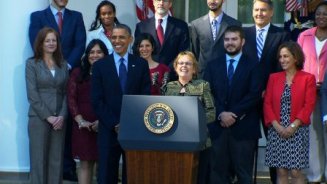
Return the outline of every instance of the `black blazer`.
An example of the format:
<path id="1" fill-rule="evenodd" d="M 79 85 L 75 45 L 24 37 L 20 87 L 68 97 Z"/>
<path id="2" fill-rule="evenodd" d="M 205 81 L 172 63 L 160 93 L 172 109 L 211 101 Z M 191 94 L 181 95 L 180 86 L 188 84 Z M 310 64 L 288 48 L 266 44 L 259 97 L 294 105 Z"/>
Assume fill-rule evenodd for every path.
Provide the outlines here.
<path id="1" fill-rule="evenodd" d="M 173 61 L 180 51 L 184 51 L 189 49 L 190 42 L 188 26 L 184 21 L 175 18 L 168 15 L 167 25 L 164 37 L 164 42 L 162 46 L 161 46 L 156 32 L 155 21 L 154 17 L 151 18 L 138 23 L 136 26 L 135 35 L 135 40 L 142 33 L 147 33 L 151 34 L 154 38 L 156 43 L 156 48 L 157 52 L 154 55 L 154 59 L 158 62 L 165 64 L 170 67 L 173 72 Z M 134 44 L 134 49 L 136 46 Z"/>
<path id="2" fill-rule="evenodd" d="M 236 25 L 241 26 L 241 22 L 238 21 L 231 17 L 226 14 L 223 14 L 218 34 L 216 40 L 213 40 L 211 27 L 209 15 L 207 14 L 191 22 L 191 48 L 197 59 L 199 64 L 199 73 L 200 77 L 204 77 L 204 72 L 208 62 L 209 61 L 219 56 L 220 55 L 224 54 L 223 35 L 228 26 L 232 25 Z"/>
<path id="3" fill-rule="evenodd" d="M 276 72 L 281 71 L 281 68 L 277 56 L 278 48 L 283 42 L 291 40 L 290 39 L 290 35 L 281 28 L 278 27 L 271 24 L 265 41 L 260 61 L 260 66 L 262 69 L 264 73 L 263 72 L 264 82 L 265 86 L 266 86 L 270 74 Z M 245 34 L 245 40 L 246 40 L 245 44 L 243 48 L 243 52 L 247 54 L 251 57 L 252 61 L 253 60 L 259 61 L 258 60 L 256 45 L 256 28 L 257 27 L 254 26 L 250 27 L 244 28 Z"/>
<path id="4" fill-rule="evenodd" d="M 229 127 L 234 137 L 238 139 L 256 139 L 260 137 L 260 123 L 259 119 L 260 115 L 256 106 L 261 98 L 262 88 L 262 76 L 260 70 L 258 70 L 258 63 L 252 60 L 246 55 L 242 54 L 234 74 L 231 86 L 228 84 L 226 60 L 226 56 L 223 55 L 209 62 L 204 77 L 210 84 L 215 101 L 216 111 L 217 116 L 224 111 L 234 112 L 238 117 L 235 124 Z M 225 128 L 221 126 L 219 120 L 216 122 L 208 126 L 211 137 L 214 139 L 220 135 Z"/>
<path id="5" fill-rule="evenodd" d="M 122 96 L 123 96 L 113 56 L 112 54 L 98 61 L 93 65 L 92 78 L 91 98 L 93 107 L 98 118 L 99 118 L 100 124 L 99 126 L 108 130 L 113 130 L 115 126 L 120 122 L 120 113 L 122 101 Z M 126 95 L 150 95 L 150 79 L 149 68 L 147 63 L 144 59 L 128 54 L 128 71 L 126 87 Z"/>

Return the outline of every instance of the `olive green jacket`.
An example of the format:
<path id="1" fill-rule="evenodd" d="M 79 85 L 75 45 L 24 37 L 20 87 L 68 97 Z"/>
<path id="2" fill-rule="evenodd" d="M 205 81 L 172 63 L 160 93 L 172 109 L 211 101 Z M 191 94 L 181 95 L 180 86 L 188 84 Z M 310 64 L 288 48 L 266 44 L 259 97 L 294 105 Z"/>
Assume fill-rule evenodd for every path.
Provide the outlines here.
<path id="1" fill-rule="evenodd" d="M 205 110 L 207 123 L 211 123 L 215 121 L 216 117 L 216 111 L 215 109 L 213 95 L 212 97 L 210 86 L 208 82 L 198 79 L 200 80 L 192 80 L 187 84 L 184 86 L 179 82 L 178 81 L 174 81 L 170 82 L 164 87 L 163 92 L 165 96 L 198 96 L 200 101 L 201 101 Z M 206 147 L 211 146 L 211 142 L 209 138 L 206 145 Z M 185 88 L 185 92 L 186 93 L 182 94 L 180 92 L 183 87 Z"/>

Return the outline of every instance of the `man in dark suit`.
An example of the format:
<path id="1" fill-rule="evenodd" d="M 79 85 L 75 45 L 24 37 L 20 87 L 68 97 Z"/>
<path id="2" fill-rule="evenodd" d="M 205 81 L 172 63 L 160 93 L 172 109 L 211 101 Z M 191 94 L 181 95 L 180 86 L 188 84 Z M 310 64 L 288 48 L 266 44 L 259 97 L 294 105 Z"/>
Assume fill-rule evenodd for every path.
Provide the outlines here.
<path id="1" fill-rule="evenodd" d="M 82 15 L 80 12 L 70 10 L 66 8 L 68 0 L 52 0 L 50 6 L 44 10 L 38 11 L 32 13 L 30 19 L 29 34 L 29 38 L 32 49 L 37 33 L 44 27 L 50 27 L 56 30 L 60 35 L 60 41 L 63 55 L 68 64 L 68 68 L 71 69 L 80 65 L 81 58 L 84 52 L 86 39 L 86 34 L 83 20 Z M 71 144 L 72 120 L 69 115 L 67 122 L 65 141 L 64 165 L 64 169 L 63 178 L 66 180 L 77 181 L 76 170 L 76 166 L 74 161 L 72 157 Z"/>
<path id="2" fill-rule="evenodd" d="M 246 53 L 250 56 L 252 60 L 256 60 L 260 63 L 260 67 L 263 72 L 264 84 L 264 89 L 265 89 L 270 74 L 281 70 L 278 60 L 277 55 L 278 47 L 284 42 L 290 40 L 290 35 L 282 29 L 272 24 L 271 21 L 273 14 L 273 2 L 270 0 L 255 0 L 253 3 L 253 9 L 252 14 L 255 24 L 253 27 L 244 28 L 246 41 L 244 49 L 244 53 Z M 270 169 L 271 182 L 276 183 L 276 169 Z M 258 107 L 261 112 L 261 118 L 263 123 L 263 114 L 262 110 L 263 104 L 263 100 L 261 100 Z M 265 135 L 267 138 L 267 128 L 263 125 Z"/>
<path id="3" fill-rule="evenodd" d="M 212 141 L 212 166 L 211 183 L 230 183 L 230 179 L 231 175 L 230 170 L 232 168 L 236 175 L 239 183 L 252 183 L 253 166 L 255 147 L 260 135 L 260 122 L 259 124 L 260 115 L 256 107 L 261 97 L 262 87 L 262 77 L 256 61 L 252 60 L 242 52 L 242 48 L 245 42 L 243 29 L 239 26 L 229 26 L 224 33 L 224 42 L 225 54 L 224 54 L 209 62 L 205 74 L 204 79 L 210 83 L 215 102 L 217 118 L 216 123 L 212 123 L 208 127 Z"/>
<path id="4" fill-rule="evenodd" d="M 208 61 L 224 53 L 223 39 L 222 38 L 224 33 L 226 29 L 229 25 L 236 25 L 241 26 L 241 22 L 240 22 L 229 16 L 222 11 L 223 0 L 207 0 L 207 4 L 209 8 L 209 13 L 191 22 L 191 47 L 199 63 L 199 76 L 202 78 L 204 75 L 205 70 Z"/>
<path id="5" fill-rule="evenodd" d="M 278 63 L 277 52 L 279 45 L 284 42 L 290 40 L 290 35 L 282 29 L 272 24 L 271 21 L 273 14 L 273 2 L 270 0 L 255 0 L 253 4 L 253 17 L 255 24 L 253 27 L 244 28 L 245 34 L 246 44 L 245 42 L 244 52 L 250 54 L 248 55 L 253 57 L 251 59 L 259 61 L 262 66 L 264 73 L 264 81 L 266 85 L 269 75 L 274 72 L 281 71 L 281 69 Z M 260 34 L 260 30 L 262 33 L 262 42 L 261 51 L 259 51 L 257 38 Z M 261 52 L 260 57 L 258 52 Z"/>
<path id="6" fill-rule="evenodd" d="M 51 27 L 57 31 L 60 35 L 60 40 L 63 54 L 65 60 L 67 60 L 70 69 L 80 65 L 80 60 L 84 52 L 86 39 L 86 34 L 82 14 L 79 12 L 67 9 L 66 6 L 69 0 L 52 0 L 52 1 L 49 7 L 43 10 L 34 12 L 31 15 L 30 20 L 29 33 L 29 37 L 30 43 L 33 49 L 34 41 L 39 30 L 46 26 Z"/>
<path id="7" fill-rule="evenodd" d="M 132 55 L 127 52 L 129 44 L 132 43 L 131 31 L 129 27 L 122 24 L 114 26 L 111 41 L 114 49 L 114 53 L 98 61 L 93 65 L 92 84 L 92 91 L 91 95 L 93 107 L 99 119 L 98 146 L 99 150 L 99 155 L 98 184 L 118 184 L 118 172 L 120 156 L 123 155 L 123 178 L 122 183 L 125 184 L 127 182 L 126 177 L 126 168 L 124 151 L 122 149 L 117 140 L 117 135 L 119 127 L 122 98 L 123 95 L 150 95 L 150 77 L 148 63 L 143 59 Z"/>
<path id="8" fill-rule="evenodd" d="M 157 62 L 165 64 L 170 67 L 171 71 L 170 80 L 178 79 L 174 71 L 173 65 L 173 61 L 178 54 L 182 51 L 188 50 L 190 43 L 188 25 L 183 21 L 179 19 L 169 16 L 169 10 L 172 5 L 172 0 L 153 0 L 153 4 L 155 9 L 155 16 L 149 19 L 143 21 L 137 24 L 135 32 L 135 39 L 142 33 L 148 33 L 152 35 L 155 39 L 156 46 L 156 52 L 153 57 Z"/>

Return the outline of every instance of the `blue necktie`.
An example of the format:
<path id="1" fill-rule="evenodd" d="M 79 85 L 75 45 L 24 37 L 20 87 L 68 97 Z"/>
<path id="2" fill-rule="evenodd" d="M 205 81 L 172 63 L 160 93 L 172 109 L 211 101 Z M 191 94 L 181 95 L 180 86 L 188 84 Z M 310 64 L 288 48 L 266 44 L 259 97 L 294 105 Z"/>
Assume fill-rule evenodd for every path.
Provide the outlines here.
<path id="1" fill-rule="evenodd" d="M 266 30 L 262 29 L 259 29 L 258 32 L 259 32 L 257 38 L 256 37 L 257 47 L 257 55 L 260 62 L 261 57 L 264 44 L 263 37 L 263 32 Z"/>
<path id="2" fill-rule="evenodd" d="M 233 63 L 235 60 L 234 59 L 230 59 L 229 62 L 227 73 L 227 76 L 229 81 L 229 85 L 231 85 L 234 72 L 234 68 Z"/>
<path id="3" fill-rule="evenodd" d="M 119 63 L 120 61 L 119 70 L 119 75 L 120 83 L 123 94 L 125 94 L 126 90 L 125 92 L 126 88 L 125 90 L 127 79 L 127 71 L 126 67 L 124 63 L 124 58 L 120 58 Z"/>

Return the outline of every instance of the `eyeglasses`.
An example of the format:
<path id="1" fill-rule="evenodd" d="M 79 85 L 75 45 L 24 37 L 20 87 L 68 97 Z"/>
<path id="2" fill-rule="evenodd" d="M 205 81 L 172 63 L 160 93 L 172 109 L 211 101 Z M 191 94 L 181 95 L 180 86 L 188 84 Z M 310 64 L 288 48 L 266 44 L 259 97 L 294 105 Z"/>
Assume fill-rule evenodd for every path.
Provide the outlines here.
<path id="1" fill-rule="evenodd" d="M 192 66 L 193 64 L 193 63 L 189 61 L 184 61 L 186 62 L 182 61 L 178 61 L 177 64 L 180 65 Z"/>
<path id="2" fill-rule="evenodd" d="M 165 2 L 166 3 L 171 1 L 169 0 L 153 0 L 156 2 Z"/>

